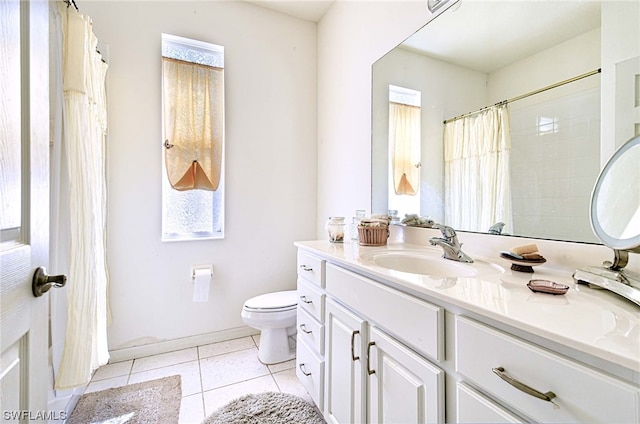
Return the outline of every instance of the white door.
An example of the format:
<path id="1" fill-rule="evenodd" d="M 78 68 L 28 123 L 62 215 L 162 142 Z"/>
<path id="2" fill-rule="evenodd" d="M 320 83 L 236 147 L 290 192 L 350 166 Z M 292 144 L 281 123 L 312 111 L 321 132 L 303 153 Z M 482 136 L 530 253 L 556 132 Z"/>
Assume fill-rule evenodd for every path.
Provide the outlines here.
<path id="1" fill-rule="evenodd" d="M 363 343 L 366 338 L 367 323 L 361 318 L 342 307 L 328 298 L 326 308 L 326 337 L 325 356 L 327 365 L 325 383 L 325 419 L 330 423 L 365 423 L 366 399 L 365 395 L 366 381 L 363 370 L 363 364 L 366 359 L 363 347 Z"/>
<path id="2" fill-rule="evenodd" d="M 407 424 L 444 423 L 444 372 L 430 363 L 375 327 L 370 327 L 370 341 L 367 348 L 369 355 L 368 363 L 369 385 L 369 413 L 368 422 L 375 423 L 403 423 Z"/>
<path id="3" fill-rule="evenodd" d="M 45 421 L 50 417 L 47 408 L 48 333 L 47 326 L 48 296 L 36 298 L 32 292 L 32 278 L 36 269 L 48 262 L 49 176 L 48 10 L 48 3 L 43 0 L 0 0 L 0 239 L 0 399 L 3 422 Z"/>

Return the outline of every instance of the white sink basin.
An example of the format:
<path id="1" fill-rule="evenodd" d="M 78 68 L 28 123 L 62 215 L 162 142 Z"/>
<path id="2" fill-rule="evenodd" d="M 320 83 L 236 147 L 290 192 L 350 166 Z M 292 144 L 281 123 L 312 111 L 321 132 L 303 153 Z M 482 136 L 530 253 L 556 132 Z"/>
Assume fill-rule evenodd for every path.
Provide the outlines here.
<path id="1" fill-rule="evenodd" d="M 478 277 L 484 275 L 494 275 L 504 273 L 504 268 L 498 265 L 480 260 L 475 260 L 474 263 L 466 263 L 445 259 L 441 257 L 434 257 L 432 252 L 412 251 L 380 251 L 363 254 L 361 257 L 364 263 L 396 271 L 414 274 L 426 275 L 438 277 Z"/>

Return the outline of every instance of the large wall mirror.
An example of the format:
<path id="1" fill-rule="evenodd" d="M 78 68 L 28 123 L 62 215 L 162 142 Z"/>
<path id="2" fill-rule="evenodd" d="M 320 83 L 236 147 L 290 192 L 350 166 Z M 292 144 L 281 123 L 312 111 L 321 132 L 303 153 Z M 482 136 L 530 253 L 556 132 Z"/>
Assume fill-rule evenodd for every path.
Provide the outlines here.
<path id="1" fill-rule="evenodd" d="M 615 148 L 638 132 L 638 125 L 611 123 L 617 115 L 633 121 L 639 105 L 622 104 L 620 92 L 635 92 L 638 98 L 640 78 L 638 2 L 592 1 L 526 1 L 462 0 L 456 3 L 372 65 L 372 212 L 398 210 L 401 218 L 406 214 L 419 214 L 463 231 L 488 232 L 492 225 L 503 221 L 502 234 L 590 243 L 600 242 L 591 229 L 589 217 L 590 195 L 600 170 Z M 630 85 L 619 88 L 626 77 Z M 624 27 L 630 16 L 633 25 Z"/>

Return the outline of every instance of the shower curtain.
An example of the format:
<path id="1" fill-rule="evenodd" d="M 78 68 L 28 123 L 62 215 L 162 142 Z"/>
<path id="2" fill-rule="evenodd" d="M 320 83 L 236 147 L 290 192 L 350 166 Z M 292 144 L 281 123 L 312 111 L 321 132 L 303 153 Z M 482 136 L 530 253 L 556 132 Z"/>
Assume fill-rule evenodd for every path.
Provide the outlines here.
<path id="1" fill-rule="evenodd" d="M 107 330 L 109 318 L 106 252 L 106 192 L 105 139 L 107 123 L 105 81 L 107 66 L 97 51 L 97 37 L 93 34 L 91 18 L 82 15 L 62 2 L 51 2 L 51 84 L 52 184 L 51 254 L 50 267 L 57 273 L 67 273 L 68 279 L 66 288 L 67 320 L 61 359 L 58 366 L 54 347 L 55 389 L 60 390 L 86 385 L 90 380 L 93 371 L 108 361 Z M 64 315 L 64 311 L 57 310 L 53 305 L 60 305 L 59 299 L 52 299 L 52 314 Z M 52 338 L 61 337 L 61 331 L 52 329 Z"/>
<path id="2" fill-rule="evenodd" d="M 486 232 L 496 222 L 505 222 L 505 233 L 512 228 L 512 216 L 509 159 L 509 153 L 511 145 L 510 137 L 509 114 L 506 105 L 491 107 L 473 116 L 460 118 L 446 124 L 444 128 L 445 180 L 445 223 L 455 228 L 470 231 Z"/>

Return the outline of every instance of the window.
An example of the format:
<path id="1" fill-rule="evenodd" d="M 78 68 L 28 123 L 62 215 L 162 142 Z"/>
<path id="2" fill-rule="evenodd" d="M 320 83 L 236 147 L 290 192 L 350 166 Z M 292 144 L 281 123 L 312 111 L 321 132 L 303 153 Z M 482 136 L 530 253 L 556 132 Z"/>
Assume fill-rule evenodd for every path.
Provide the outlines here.
<path id="1" fill-rule="evenodd" d="M 420 184 L 421 156 L 421 92 L 412 89 L 390 85 L 389 92 L 389 209 L 397 210 L 402 213 L 419 213 L 420 207 L 420 198 L 419 194 Z"/>
<path id="2" fill-rule="evenodd" d="M 162 237 L 163 241 L 224 238 L 224 48 L 216 45 L 166 34 L 162 34 L 163 87 L 162 92 L 163 113 L 162 208 Z"/>

